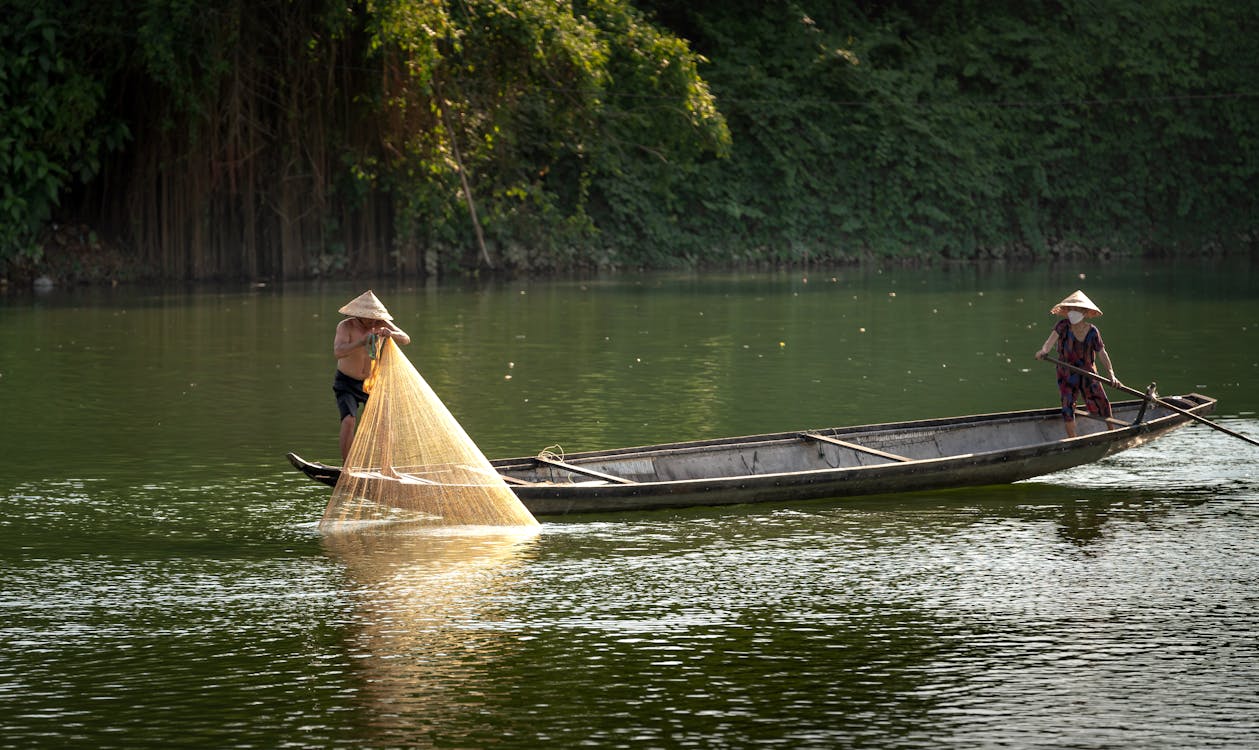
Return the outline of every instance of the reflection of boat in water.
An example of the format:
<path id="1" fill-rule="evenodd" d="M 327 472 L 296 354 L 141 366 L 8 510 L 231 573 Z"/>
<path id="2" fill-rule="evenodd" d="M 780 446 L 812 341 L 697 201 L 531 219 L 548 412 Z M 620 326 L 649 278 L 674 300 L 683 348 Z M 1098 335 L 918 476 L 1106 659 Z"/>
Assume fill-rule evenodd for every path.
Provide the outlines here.
<path id="1" fill-rule="evenodd" d="M 839 497 L 1009 483 L 1086 464 L 1147 442 L 1191 421 L 1191 417 L 1160 404 L 1140 399 L 1115 403 L 1112 425 L 1082 413 L 1078 420 L 1080 437 L 1064 440 L 1061 414 L 1058 408 L 769 434 L 569 454 L 495 460 L 491 462 L 527 508 L 536 515 L 618 511 Z M 334 485 L 341 474 L 338 467 L 308 462 L 291 453 L 288 460 L 314 480 Z M 1199 416 L 1211 413 L 1217 400 L 1200 394 L 1161 398 L 1165 402 Z"/>
<path id="2" fill-rule="evenodd" d="M 522 572 L 538 535 L 537 527 L 413 529 L 375 527 L 324 535 L 322 540 L 328 555 L 345 568 L 345 596 L 351 604 L 344 648 L 358 680 L 357 692 L 367 710 L 367 729 L 374 738 L 368 745 L 412 746 L 416 739 L 470 724 L 468 714 L 476 714 L 479 700 L 491 700 L 510 678 L 502 672 L 517 642 L 503 622 L 515 616 L 510 607 L 512 589 L 522 583 L 513 573 Z"/>

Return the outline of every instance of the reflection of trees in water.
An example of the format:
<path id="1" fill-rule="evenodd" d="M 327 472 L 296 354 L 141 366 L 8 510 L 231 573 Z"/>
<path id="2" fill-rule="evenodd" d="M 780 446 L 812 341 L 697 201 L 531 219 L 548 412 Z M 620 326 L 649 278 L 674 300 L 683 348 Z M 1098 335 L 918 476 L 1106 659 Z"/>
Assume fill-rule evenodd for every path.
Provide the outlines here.
<path id="1" fill-rule="evenodd" d="M 991 514 L 999 514 L 1014 518 L 1052 521 L 1056 526 L 1056 537 L 1086 551 L 1107 537 L 1108 528 L 1118 522 L 1141 524 L 1163 519 L 1181 509 L 1211 501 L 1215 496 L 1214 492 L 1205 494 L 1197 491 L 1156 491 L 1145 489 L 1118 489 L 1106 487 L 1067 486 L 1031 481 L 987 488 L 968 488 L 949 492 L 948 501 L 950 508 L 962 505 L 955 497 L 965 497 L 964 504 Z M 945 493 L 929 493 L 927 497 L 943 497 Z"/>
<path id="2" fill-rule="evenodd" d="M 450 529 L 405 531 L 383 530 L 330 534 L 324 538 L 328 553 L 346 566 L 349 593 L 355 604 L 345 648 L 362 676 L 361 695 L 368 712 L 365 721 L 369 734 L 391 743 L 408 744 L 440 738 L 456 743 L 469 738 L 457 736 L 483 724 L 474 718 L 513 690 L 508 676 L 495 670 L 513 644 L 510 633 L 499 624 L 510 612 L 511 593 L 519 584 L 518 573 L 534 547 L 536 528 L 471 531 Z"/>
<path id="3" fill-rule="evenodd" d="M 1075 498 L 1063 501 L 1057 514 L 1058 526 L 1057 533 L 1060 538 L 1082 548 L 1086 548 L 1105 537 L 1106 526 L 1113 520 L 1121 518 L 1125 521 L 1145 523 L 1166 517 L 1178 509 L 1207 502 L 1211 498 L 1184 494 L 1174 497 L 1168 495 L 1146 492 L 1118 492 L 1111 490 L 1091 492 L 1086 498 Z"/>
<path id="4" fill-rule="evenodd" d="M 1093 503 L 1086 500 L 1072 500 L 1063 504 L 1057 531 L 1059 537 L 1078 546 L 1084 547 L 1102 536 L 1102 528 L 1108 517 L 1107 503 Z"/>

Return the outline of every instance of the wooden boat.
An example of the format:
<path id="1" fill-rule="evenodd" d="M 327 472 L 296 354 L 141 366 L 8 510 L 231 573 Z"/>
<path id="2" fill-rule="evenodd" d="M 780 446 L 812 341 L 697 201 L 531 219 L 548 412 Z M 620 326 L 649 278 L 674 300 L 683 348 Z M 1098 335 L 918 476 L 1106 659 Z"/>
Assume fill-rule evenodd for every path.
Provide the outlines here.
<path id="1" fill-rule="evenodd" d="M 569 454 L 500 459 L 491 462 L 534 515 L 621 511 L 841 497 L 1008 483 L 1091 463 L 1159 437 L 1213 410 L 1217 400 L 1197 394 L 1161 398 L 1162 403 L 1140 399 L 1114 403 L 1111 425 L 1080 411 L 1077 438 L 1065 439 L 1059 408 L 847 427 L 840 427 Z M 306 461 L 290 452 L 289 461 L 312 479 L 335 486 L 340 467 Z"/>

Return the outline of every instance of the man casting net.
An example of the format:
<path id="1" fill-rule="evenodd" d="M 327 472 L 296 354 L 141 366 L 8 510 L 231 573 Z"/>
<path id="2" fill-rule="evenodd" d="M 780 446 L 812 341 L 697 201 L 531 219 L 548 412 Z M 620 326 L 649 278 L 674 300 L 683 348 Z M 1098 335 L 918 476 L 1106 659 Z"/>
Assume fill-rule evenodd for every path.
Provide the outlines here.
<path id="1" fill-rule="evenodd" d="M 517 526 L 537 523 L 391 338 L 383 337 L 368 344 L 375 347 L 370 390 L 340 476 L 319 526 L 325 530 L 365 522 L 405 522 L 421 525 L 472 525 Z"/>

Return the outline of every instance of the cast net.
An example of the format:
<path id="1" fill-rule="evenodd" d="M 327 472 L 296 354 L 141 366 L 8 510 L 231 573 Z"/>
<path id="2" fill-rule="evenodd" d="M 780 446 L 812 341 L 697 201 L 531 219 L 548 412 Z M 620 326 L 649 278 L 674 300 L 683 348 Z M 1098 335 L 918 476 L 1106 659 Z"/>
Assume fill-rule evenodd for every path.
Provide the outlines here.
<path id="1" fill-rule="evenodd" d="M 438 526 L 463 525 L 518 526 L 537 523 L 392 339 L 386 338 L 378 356 L 369 398 L 358 421 L 356 435 L 320 524 L 325 529 L 347 524 L 389 521 Z"/>

